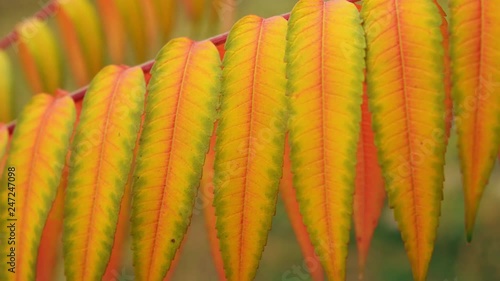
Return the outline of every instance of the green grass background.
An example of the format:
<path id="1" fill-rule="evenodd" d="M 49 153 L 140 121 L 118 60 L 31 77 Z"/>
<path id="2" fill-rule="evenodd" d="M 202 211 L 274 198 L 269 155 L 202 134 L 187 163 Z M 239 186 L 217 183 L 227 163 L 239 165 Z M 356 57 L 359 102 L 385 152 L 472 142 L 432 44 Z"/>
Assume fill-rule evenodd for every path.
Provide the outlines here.
<path id="1" fill-rule="evenodd" d="M 434 254 L 430 267 L 428 281 L 491 281 L 500 280 L 500 172 L 497 165 L 483 198 L 477 221 L 473 243 L 469 245 L 465 242 L 464 228 L 463 201 L 456 143 L 454 131 L 448 147 L 444 199 Z M 373 240 L 365 274 L 365 281 L 412 281 L 410 266 L 396 224 L 393 219 L 392 212 L 386 205 Z M 303 267 L 303 259 L 281 201 L 279 201 L 273 223 L 273 227 L 255 280 L 275 280 L 288 281 L 309 280 L 306 275 L 285 274 L 297 267 L 302 268 L 302 272 L 307 273 Z M 195 214 L 187 238 L 180 263 L 176 270 L 174 280 L 178 281 L 193 280 L 211 281 L 217 279 L 209 249 L 203 217 Z M 16 23 L 37 11 L 47 1 L 22 0 L 18 1 L 0 0 L 0 35 L 2 36 L 12 29 Z M 248 14 L 255 14 L 265 17 L 288 12 L 293 6 L 296 0 L 241 0 L 238 9 L 238 17 Z M 181 16 L 173 36 L 188 36 L 198 39 L 206 38 L 215 34 L 217 30 L 205 21 L 200 27 L 194 28 L 180 12 Z M 14 106 L 18 112 L 31 95 L 14 58 L 16 81 Z M 357 256 L 355 240 L 351 235 L 350 252 L 347 267 L 347 280 L 358 280 Z M 117 276 L 119 281 L 133 280 L 130 251 L 125 257 L 125 264 Z M 72 82 L 68 80 L 65 89 L 74 89 Z M 60 280 L 64 280 L 61 266 L 59 270 Z M 15 58 L 15 48 L 8 51 Z M 136 64 L 130 57 L 128 63 Z M 441 0 L 442 5 L 447 2 Z"/>

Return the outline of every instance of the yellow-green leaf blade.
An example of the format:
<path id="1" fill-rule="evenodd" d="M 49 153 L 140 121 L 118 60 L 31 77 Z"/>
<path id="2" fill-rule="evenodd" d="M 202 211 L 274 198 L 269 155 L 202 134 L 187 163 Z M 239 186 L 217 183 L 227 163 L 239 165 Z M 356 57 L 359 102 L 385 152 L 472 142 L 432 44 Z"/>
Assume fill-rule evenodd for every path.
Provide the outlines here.
<path id="1" fill-rule="evenodd" d="M 122 66 L 107 66 L 93 80 L 85 97 L 79 123 L 76 130 L 72 148 L 67 192 L 65 200 L 64 234 L 63 239 L 65 262 L 65 273 L 68 280 L 97 280 L 101 279 L 111 254 L 121 201 L 132 165 L 133 153 L 141 121 L 141 116 L 144 107 L 145 85 L 142 71 L 139 67 L 129 68 Z"/>
<path id="2" fill-rule="evenodd" d="M 500 137 L 500 71 L 500 54 L 498 34 L 500 34 L 500 4 L 495 1 L 471 0 L 450 0 L 450 31 L 452 70 L 452 93 L 454 101 L 455 119 L 458 136 L 458 144 L 462 176 L 462 180 L 465 196 L 465 216 L 467 239 L 471 241 L 472 235 L 480 200 L 494 166 L 499 149 Z"/>
<path id="3" fill-rule="evenodd" d="M 132 215 L 132 228 L 135 276 L 139 280 L 163 280 L 189 225 L 193 206 L 201 176 L 203 165 L 215 119 L 219 92 L 220 60 L 216 47 L 209 41 L 196 43 L 184 37 L 170 41 L 160 52 L 152 69 L 152 76 L 148 86 L 148 99 L 134 177 Z"/>

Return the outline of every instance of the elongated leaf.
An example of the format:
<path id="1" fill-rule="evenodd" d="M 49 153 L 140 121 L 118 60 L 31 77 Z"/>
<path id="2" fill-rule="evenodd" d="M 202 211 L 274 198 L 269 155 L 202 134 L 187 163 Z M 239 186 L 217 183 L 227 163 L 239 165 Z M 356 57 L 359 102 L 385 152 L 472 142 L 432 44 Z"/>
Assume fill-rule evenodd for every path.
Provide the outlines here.
<path id="1" fill-rule="evenodd" d="M 108 66 L 98 73 L 92 82 L 85 97 L 80 119 L 73 142 L 67 191 L 65 202 L 65 209 L 63 242 L 65 262 L 65 273 L 68 280 L 101 280 L 111 254 L 121 202 L 133 160 L 133 151 L 137 138 L 144 106 L 145 84 L 142 71 L 139 67 L 129 68 L 122 66 Z"/>
<path id="2" fill-rule="evenodd" d="M 31 18 L 23 22 L 16 27 L 19 36 L 18 45 L 18 54 L 23 71 L 34 94 L 45 92 L 53 94 L 57 88 L 61 86 L 62 82 L 62 64 L 60 55 L 60 51 L 57 45 L 53 34 L 47 23 L 36 18 Z"/>
<path id="3" fill-rule="evenodd" d="M 293 179 L 301 212 L 316 252 L 319 256 L 328 279 L 345 280 L 345 264 L 352 214 L 352 204 L 355 180 L 356 149 L 359 136 L 359 123 L 361 119 L 361 101 L 363 92 L 365 44 L 358 10 L 354 4 L 341 0 L 336 0 L 325 2 L 321 0 L 302 0 L 293 8 L 289 21 L 287 57 L 288 90 L 291 96 L 291 112 L 289 139 L 290 144 Z"/>
<path id="4" fill-rule="evenodd" d="M 297 199 L 295 190 L 293 186 L 293 175 L 291 169 L 290 152 L 290 148 L 287 142 L 285 149 L 283 171 L 283 176 L 280 183 L 280 193 L 297 240 L 300 246 L 304 259 L 304 263 L 307 267 L 308 271 L 313 281 L 324 281 L 324 273 L 319 258 L 315 253 L 314 248 L 308 234 L 306 226 L 304 225 L 302 216 L 300 213 L 299 205 Z M 295 274 L 294 272 L 290 272 L 290 274 Z M 289 278 L 285 275 L 284 277 Z"/>
<path id="5" fill-rule="evenodd" d="M 261 256 L 265 246 L 275 210 L 280 178 L 282 174 L 282 159 L 286 126 L 286 82 L 284 57 L 286 44 L 286 21 L 281 17 L 263 19 L 256 16 L 247 16 L 235 24 L 229 35 L 225 46 L 226 52 L 223 62 L 222 99 L 217 134 L 214 183 L 215 192 L 214 203 L 217 219 L 216 224 L 227 280 L 252 280 L 256 273 Z"/>
<path id="6" fill-rule="evenodd" d="M 201 19 L 203 15 L 204 10 L 206 1 L 204 0 L 180 0 L 184 6 L 185 9 L 188 16 L 191 20 L 195 22 L 199 22 Z"/>
<path id="7" fill-rule="evenodd" d="M 365 91 L 363 98 L 362 111 L 361 130 L 358 144 L 356 172 L 356 185 L 354 197 L 354 219 L 358 252 L 358 261 L 361 277 L 363 273 L 367 256 L 374 231 L 377 227 L 379 218 L 384 204 L 385 196 L 384 184 L 382 172 L 377 157 L 377 150 L 375 146 L 374 134 L 372 128 L 372 119 L 368 107 L 368 98 Z"/>
<path id="8" fill-rule="evenodd" d="M 366 0 L 363 5 L 362 12 L 368 44 L 367 61 L 367 83 L 370 108 L 373 114 L 373 124 L 376 142 L 383 171 L 390 205 L 393 209 L 411 263 L 415 281 L 425 280 L 432 253 L 440 211 L 444 178 L 443 167 L 447 140 L 446 133 L 446 117 L 442 115 L 446 111 L 444 78 L 445 70 L 445 58 L 441 27 L 443 19 L 434 1 L 430 0 L 417 1 L 405 0 Z"/>
<path id="9" fill-rule="evenodd" d="M 220 60 L 215 46 L 209 41 L 196 43 L 186 38 L 181 38 L 170 41 L 160 52 L 152 69 L 152 75 L 148 88 L 149 92 L 145 115 L 145 122 L 140 144 L 133 188 L 132 223 L 135 276 L 137 280 L 160 280 L 164 278 L 190 222 L 193 206 L 201 176 L 203 165 L 215 119 L 219 88 Z"/>
<path id="10" fill-rule="evenodd" d="M 219 246 L 220 244 L 217 236 L 215 207 L 213 206 L 214 192 L 214 182 L 213 184 L 214 172 L 215 150 L 216 138 L 215 136 L 216 128 L 211 139 L 209 151 L 208 151 L 203 169 L 203 173 L 200 186 L 199 198 L 201 199 L 201 204 L 195 204 L 195 212 L 198 211 L 203 210 L 205 221 L 205 225 L 209 241 L 211 253 L 218 277 L 218 280 L 222 281 L 226 281 L 223 261 Z"/>
<path id="11" fill-rule="evenodd" d="M 100 70 L 104 63 L 104 41 L 102 31 L 99 24 L 99 19 L 96 11 L 93 5 L 87 0 L 58 0 L 59 5 L 59 9 L 56 15 L 57 22 L 62 36 L 63 41 L 74 77 L 76 84 L 80 86 L 86 85 L 96 73 Z"/>
<path id="12" fill-rule="evenodd" d="M 0 51 L 0 73 L 2 74 L 0 77 L 0 122 L 7 122 L 13 119 L 12 104 L 12 73 L 11 64 L 8 56 L 4 51 Z"/>
<path id="13" fill-rule="evenodd" d="M 451 48 L 453 92 L 454 104 L 458 137 L 458 144 L 465 197 L 465 215 L 467 239 L 470 243 L 481 196 L 487 184 L 499 150 L 500 136 L 500 117 L 498 113 L 500 108 L 500 59 L 499 39 L 497 35 L 500 34 L 500 5 L 495 1 L 467 0 L 450 0 L 451 34 Z"/>
<path id="14" fill-rule="evenodd" d="M 116 4 L 115 0 L 97 0 L 96 2 L 104 32 L 109 55 L 111 57 L 111 61 L 116 64 L 123 63 L 125 58 L 126 44 L 125 23 L 122 19 Z"/>
<path id="15" fill-rule="evenodd" d="M 11 173 L 5 172 L 1 182 L 5 188 L 10 183 L 15 185 L 15 191 L 9 190 L 16 195 L 9 194 L 9 198 L 15 198 L 15 212 L 9 212 L 9 219 L 16 219 L 15 224 L 15 251 L 17 258 L 15 269 L 16 274 L 9 273 L 2 262 L 2 269 L 0 273 L 0 280 L 35 280 L 38 249 L 44 225 L 55 197 L 63 169 L 75 118 L 75 108 L 72 100 L 68 95 L 57 99 L 43 93 L 35 96 L 22 112 L 15 130 L 6 166 Z M 7 198 L 2 197 L 5 203 Z M 2 212 L 8 211 L 2 208 Z"/>

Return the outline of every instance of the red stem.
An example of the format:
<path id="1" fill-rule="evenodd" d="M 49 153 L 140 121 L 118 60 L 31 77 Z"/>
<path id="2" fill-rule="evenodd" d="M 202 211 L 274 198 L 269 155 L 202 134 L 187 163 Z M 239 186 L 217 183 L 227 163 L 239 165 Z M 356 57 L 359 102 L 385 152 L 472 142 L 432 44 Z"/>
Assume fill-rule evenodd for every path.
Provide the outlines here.
<path id="1" fill-rule="evenodd" d="M 221 34 L 208 39 L 206 39 L 210 41 L 217 47 L 218 47 L 223 44 L 225 44 L 227 38 L 228 32 Z M 81 101 L 84 97 L 86 93 L 88 86 L 84 87 L 79 89 L 70 94 L 72 95 L 71 96 L 75 102 Z M 149 73 L 154 63 L 154 60 L 151 60 L 141 65 L 140 66 L 144 73 Z M 16 121 L 12 121 L 8 126 L 9 133 L 12 134 L 15 127 L 15 125 Z M 289 13 L 285 14 L 280 15 L 287 20 L 288 20 L 290 15 Z"/>

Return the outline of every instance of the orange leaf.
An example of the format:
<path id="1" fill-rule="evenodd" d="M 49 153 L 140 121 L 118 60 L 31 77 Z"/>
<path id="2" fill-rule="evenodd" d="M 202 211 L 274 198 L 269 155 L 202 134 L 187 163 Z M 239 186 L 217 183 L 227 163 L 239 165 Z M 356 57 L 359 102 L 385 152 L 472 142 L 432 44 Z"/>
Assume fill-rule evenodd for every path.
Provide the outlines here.
<path id="1" fill-rule="evenodd" d="M 358 251 L 358 260 L 360 272 L 360 276 L 362 276 L 372 237 L 375 230 L 384 204 L 385 196 L 384 184 L 382 172 L 377 159 L 377 153 L 372 126 L 371 114 L 368 109 L 368 99 L 366 92 L 363 96 L 361 129 L 360 136 L 358 143 L 356 173 L 356 187 L 354 197 L 354 223 L 355 227 Z"/>
<path id="2" fill-rule="evenodd" d="M 289 142 L 291 149 L 291 160 L 293 176 L 293 184 L 296 190 L 301 213 L 312 243 L 320 259 L 328 279 L 337 280 L 344 280 L 352 216 L 352 205 L 355 182 L 356 151 L 359 134 L 359 123 L 361 119 L 361 108 L 364 74 L 365 39 L 358 10 L 354 4 L 341 0 L 325 1 L 319 0 L 300 0 L 292 11 L 289 21 L 287 55 L 286 53 L 288 85 L 290 100 Z"/>

